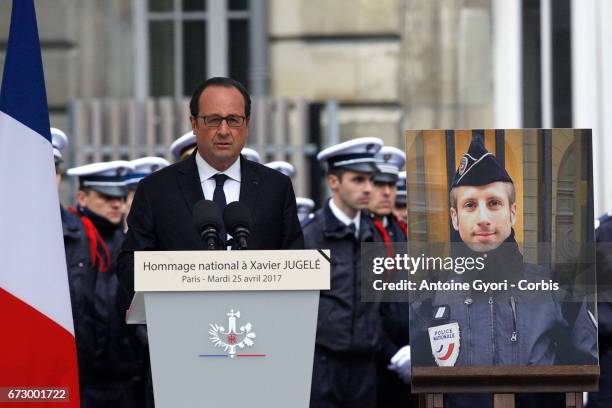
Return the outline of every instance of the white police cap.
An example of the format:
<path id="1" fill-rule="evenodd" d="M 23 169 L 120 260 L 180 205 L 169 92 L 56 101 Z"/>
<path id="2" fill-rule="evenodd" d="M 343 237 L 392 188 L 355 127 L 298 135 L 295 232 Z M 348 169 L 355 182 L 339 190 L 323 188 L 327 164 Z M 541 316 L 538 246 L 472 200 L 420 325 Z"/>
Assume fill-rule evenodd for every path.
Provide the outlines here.
<path id="1" fill-rule="evenodd" d="M 130 189 L 135 189 L 139 181 L 145 177 L 156 171 L 169 165 L 170 164 L 166 159 L 159 157 L 143 157 L 129 162 L 134 168 L 133 172 L 126 175 L 126 186 Z"/>
<path id="2" fill-rule="evenodd" d="M 183 159 L 190 154 L 193 150 L 192 148 L 196 146 L 196 139 L 195 135 L 193 131 L 189 131 L 174 141 L 170 146 L 170 152 L 174 157 L 176 162 Z"/>
<path id="3" fill-rule="evenodd" d="M 403 167 L 406 160 L 406 156 L 404 152 L 396 147 L 388 146 L 383 146 L 375 156 L 378 169 L 378 173 L 373 177 L 374 181 L 395 183 L 398 179 L 399 172 Z"/>
<path id="4" fill-rule="evenodd" d="M 125 197 L 127 194 L 126 179 L 126 175 L 134 171 L 133 165 L 129 161 L 117 160 L 119 161 L 102 162 L 94 163 L 69 169 L 66 175 L 79 177 L 79 188 L 90 188 L 104 195 L 115 197 Z"/>
<path id="5" fill-rule="evenodd" d="M 68 142 L 68 139 L 65 133 L 61 129 L 51 127 L 50 130 L 52 141 L 53 152 L 56 163 L 62 160 L 62 152 Z"/>
<path id="6" fill-rule="evenodd" d="M 406 174 L 406 170 L 398 173 L 398 179 L 396 183 L 397 189 L 396 200 L 396 204 L 401 205 L 406 205 L 407 201 L 407 195 Z"/>
<path id="7" fill-rule="evenodd" d="M 245 147 L 244 147 L 241 152 L 245 159 L 259 163 L 261 163 L 261 158 L 258 152 L 251 148 Z"/>
<path id="8" fill-rule="evenodd" d="M 293 177 L 295 174 L 295 169 L 293 165 L 287 162 L 283 161 L 276 161 L 265 164 L 264 165 L 282 173 L 289 177 Z"/>
<path id="9" fill-rule="evenodd" d="M 383 140 L 373 137 L 363 137 L 347 141 L 327 148 L 321 151 L 317 156 L 318 161 L 327 165 L 327 171 L 342 168 L 362 172 L 377 172 L 375 155 L 383 145 Z"/>
<path id="10" fill-rule="evenodd" d="M 297 214 L 299 219 L 300 223 L 304 222 L 311 214 L 315 206 L 315 204 L 313 200 L 309 198 L 301 197 L 296 197 Z"/>
<path id="11" fill-rule="evenodd" d="M 312 199 L 304 197 L 296 197 L 296 201 L 297 209 L 298 213 L 308 213 L 312 211 L 314 209 L 315 205 L 314 201 Z"/>

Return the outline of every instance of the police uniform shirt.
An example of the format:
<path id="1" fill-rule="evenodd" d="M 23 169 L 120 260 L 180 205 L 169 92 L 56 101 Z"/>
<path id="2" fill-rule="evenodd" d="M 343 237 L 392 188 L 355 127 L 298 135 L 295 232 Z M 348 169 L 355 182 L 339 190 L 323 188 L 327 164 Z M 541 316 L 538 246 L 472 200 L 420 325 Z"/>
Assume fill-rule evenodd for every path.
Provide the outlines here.
<path id="1" fill-rule="evenodd" d="M 339 221 L 348 226 L 351 224 L 355 224 L 355 238 L 359 237 L 360 226 L 361 210 L 357 211 L 355 218 L 351 219 L 339 208 L 334 203 L 333 199 L 329 199 L 329 205 L 331 210 L 334 215 Z"/>

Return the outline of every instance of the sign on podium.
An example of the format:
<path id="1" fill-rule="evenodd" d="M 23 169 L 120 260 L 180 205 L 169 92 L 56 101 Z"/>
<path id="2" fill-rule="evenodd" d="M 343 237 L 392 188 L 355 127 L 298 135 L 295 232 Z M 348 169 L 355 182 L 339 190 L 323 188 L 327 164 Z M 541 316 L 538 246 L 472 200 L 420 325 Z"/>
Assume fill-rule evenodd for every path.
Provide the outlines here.
<path id="1" fill-rule="evenodd" d="M 147 323 L 155 403 L 157 407 L 214 407 L 223 406 L 308 407 L 309 403 L 319 296 L 319 291 L 330 288 L 330 251 L 306 250 L 280 251 L 171 251 L 135 252 L 135 295 L 127 315 L 128 323 Z"/>

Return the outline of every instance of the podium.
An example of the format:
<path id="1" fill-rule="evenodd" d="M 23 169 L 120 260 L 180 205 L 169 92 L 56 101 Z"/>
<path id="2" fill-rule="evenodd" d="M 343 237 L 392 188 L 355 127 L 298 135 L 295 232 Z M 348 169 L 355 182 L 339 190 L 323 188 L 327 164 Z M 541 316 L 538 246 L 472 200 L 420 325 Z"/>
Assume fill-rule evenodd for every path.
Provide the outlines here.
<path id="1" fill-rule="evenodd" d="M 127 323 L 147 325 L 154 394 L 156 407 L 209 407 L 232 406 L 275 407 L 309 407 L 309 402 L 320 289 L 329 289 L 330 281 L 329 251 L 305 250 L 286 251 L 176 251 L 136 252 L 134 264 L 136 293 L 127 316 Z"/>

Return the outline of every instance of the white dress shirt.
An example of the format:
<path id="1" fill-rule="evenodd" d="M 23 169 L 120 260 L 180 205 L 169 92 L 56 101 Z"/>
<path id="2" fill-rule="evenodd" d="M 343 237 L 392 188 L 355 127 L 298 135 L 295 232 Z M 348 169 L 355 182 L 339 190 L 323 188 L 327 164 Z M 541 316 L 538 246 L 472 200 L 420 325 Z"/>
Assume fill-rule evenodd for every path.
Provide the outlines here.
<path id="1" fill-rule="evenodd" d="M 227 170 L 220 172 L 211 166 L 197 153 L 196 156 L 196 160 L 197 168 L 205 200 L 213 200 L 214 191 L 216 187 L 216 182 L 213 176 L 220 173 L 228 176 L 229 178 L 225 182 L 223 188 L 226 200 L 226 204 L 237 201 L 239 200 L 241 179 L 241 175 L 240 156 Z M 230 239 L 232 236 L 228 233 L 225 239 Z M 231 246 L 227 246 L 226 250 L 231 250 Z"/>
<path id="2" fill-rule="evenodd" d="M 198 153 L 196 156 L 196 163 L 205 200 L 213 200 L 214 191 L 216 186 L 216 183 L 213 176 L 220 173 L 228 176 L 229 178 L 225 181 L 223 189 L 226 199 L 226 204 L 239 200 L 241 179 L 241 173 L 240 158 L 237 159 L 226 171 L 220 172 L 208 164 Z"/>
<path id="3" fill-rule="evenodd" d="M 335 204 L 332 197 L 329 201 L 329 205 L 332 212 L 337 219 L 348 227 L 351 223 L 355 225 L 355 235 L 357 239 L 359 237 L 359 233 L 361 212 L 362 211 L 358 210 L 356 216 L 352 219 L 347 215 L 338 207 Z"/>

